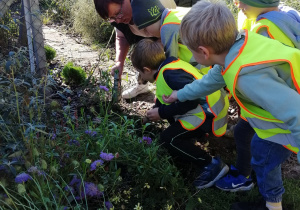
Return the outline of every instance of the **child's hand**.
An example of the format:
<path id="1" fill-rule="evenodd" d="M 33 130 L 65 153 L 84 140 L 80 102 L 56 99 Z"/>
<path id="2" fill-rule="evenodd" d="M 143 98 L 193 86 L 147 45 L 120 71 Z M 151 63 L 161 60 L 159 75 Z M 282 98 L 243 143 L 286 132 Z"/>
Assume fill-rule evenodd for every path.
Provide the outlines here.
<path id="1" fill-rule="evenodd" d="M 177 94 L 178 91 L 173 91 L 171 95 L 169 96 L 163 95 L 162 98 L 165 103 L 170 103 L 168 104 L 175 102 L 177 99 L 178 101 Z"/>
<path id="2" fill-rule="evenodd" d="M 148 119 L 152 121 L 156 121 L 160 120 L 160 117 L 158 112 L 158 108 L 153 108 L 155 109 L 152 109 L 148 111 L 147 112 L 147 117 L 150 118 Z"/>

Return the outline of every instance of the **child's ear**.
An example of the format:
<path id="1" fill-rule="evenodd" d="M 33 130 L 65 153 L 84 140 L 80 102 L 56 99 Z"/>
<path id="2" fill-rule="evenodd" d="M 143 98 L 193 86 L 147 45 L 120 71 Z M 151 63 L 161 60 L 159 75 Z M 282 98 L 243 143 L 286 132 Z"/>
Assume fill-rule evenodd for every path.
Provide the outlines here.
<path id="1" fill-rule="evenodd" d="M 151 69 L 147 67 L 143 67 L 143 70 L 145 74 L 150 73 L 152 73 L 152 70 Z"/>
<path id="2" fill-rule="evenodd" d="M 208 59 L 211 53 L 210 52 L 208 48 L 203 46 L 199 46 L 198 49 L 204 56 L 205 59 Z"/>

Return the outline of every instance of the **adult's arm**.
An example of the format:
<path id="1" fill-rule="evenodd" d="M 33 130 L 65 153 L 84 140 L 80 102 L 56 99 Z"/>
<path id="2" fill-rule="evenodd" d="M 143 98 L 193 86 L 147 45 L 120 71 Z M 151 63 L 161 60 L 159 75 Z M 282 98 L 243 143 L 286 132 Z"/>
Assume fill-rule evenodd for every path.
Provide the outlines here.
<path id="1" fill-rule="evenodd" d="M 124 35 L 120 30 L 116 29 L 116 37 L 115 42 L 116 56 L 115 61 L 116 61 L 115 65 L 111 68 L 111 74 L 114 75 L 115 70 L 119 70 L 119 77 L 122 75 L 124 64 L 126 57 L 127 54 L 130 46 L 127 40 Z"/>

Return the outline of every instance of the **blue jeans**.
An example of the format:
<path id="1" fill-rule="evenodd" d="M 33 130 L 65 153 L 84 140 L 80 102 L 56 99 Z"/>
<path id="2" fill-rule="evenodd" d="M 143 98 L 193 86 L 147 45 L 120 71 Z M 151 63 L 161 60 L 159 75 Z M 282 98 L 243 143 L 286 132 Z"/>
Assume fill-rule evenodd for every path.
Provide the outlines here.
<path id="1" fill-rule="evenodd" d="M 260 192 L 266 201 L 271 202 L 281 202 L 282 198 L 282 195 L 285 191 L 283 186 L 281 170 L 281 164 L 290 156 L 292 152 L 282 146 L 282 145 L 259 138 L 256 133 L 253 137 L 251 144 L 251 148 L 252 158 L 251 163 L 253 168 L 256 173 L 257 178 L 257 182 Z"/>

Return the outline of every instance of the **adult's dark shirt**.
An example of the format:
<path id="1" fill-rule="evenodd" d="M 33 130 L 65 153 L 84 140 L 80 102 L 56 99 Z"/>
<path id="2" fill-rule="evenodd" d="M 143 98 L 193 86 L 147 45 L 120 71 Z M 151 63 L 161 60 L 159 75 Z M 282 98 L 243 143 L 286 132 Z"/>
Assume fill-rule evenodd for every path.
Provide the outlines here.
<path id="1" fill-rule="evenodd" d="M 127 41 L 130 45 L 136 44 L 139 41 L 145 37 L 139 36 L 134 34 L 129 27 L 129 25 L 128 24 L 120 23 L 119 24 L 115 22 L 111 23 L 111 25 L 112 25 L 122 32 L 124 35 Z"/>

